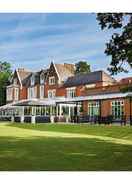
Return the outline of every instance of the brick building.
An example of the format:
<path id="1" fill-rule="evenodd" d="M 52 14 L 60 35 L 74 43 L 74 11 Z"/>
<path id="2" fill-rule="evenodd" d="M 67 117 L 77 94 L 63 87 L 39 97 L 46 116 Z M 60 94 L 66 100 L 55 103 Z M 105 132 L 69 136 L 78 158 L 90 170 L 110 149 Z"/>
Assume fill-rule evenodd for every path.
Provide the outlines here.
<path id="1" fill-rule="evenodd" d="M 124 92 L 124 89 L 132 86 L 132 77 L 127 78 L 117 81 L 109 75 L 103 71 L 98 71 L 92 72 L 85 74 L 74 75 L 75 67 L 73 64 L 55 64 L 51 61 L 50 67 L 46 69 L 36 72 L 29 71 L 25 69 L 21 69 L 15 70 L 9 86 L 7 86 L 7 105 L 3 106 L 0 111 L 1 115 L 9 116 L 13 114 L 14 117 L 23 115 L 22 121 L 28 121 L 29 117 L 33 117 L 38 118 L 37 121 L 38 121 L 43 117 L 49 117 L 54 116 L 57 120 L 64 121 L 64 117 L 69 119 L 66 121 L 71 121 L 71 117 L 75 115 L 89 117 L 91 122 L 96 117 L 100 117 L 105 118 L 111 116 L 117 121 L 123 117 L 125 117 L 126 121 L 129 122 L 131 121 L 132 111 L 132 99 L 131 101 L 132 93 L 130 92 Z"/>

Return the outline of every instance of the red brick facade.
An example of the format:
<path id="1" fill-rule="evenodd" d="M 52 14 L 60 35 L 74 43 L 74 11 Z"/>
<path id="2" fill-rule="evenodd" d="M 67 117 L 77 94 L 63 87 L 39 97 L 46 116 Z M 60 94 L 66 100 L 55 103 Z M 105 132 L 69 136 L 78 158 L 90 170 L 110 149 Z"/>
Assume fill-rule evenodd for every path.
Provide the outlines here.
<path id="1" fill-rule="evenodd" d="M 52 62 L 46 74 L 46 75 L 43 86 L 44 86 L 44 98 L 48 98 L 48 92 L 52 90 L 55 90 L 55 97 L 67 97 L 67 89 L 74 87 L 75 89 L 75 97 L 92 95 L 96 95 L 108 93 L 120 93 L 122 88 L 132 85 L 132 77 L 130 78 L 123 79 L 118 82 L 114 80 L 107 74 L 103 72 L 101 74 L 102 80 L 98 81 L 95 82 L 90 84 L 90 83 L 84 85 L 80 85 L 68 87 L 64 85 L 65 81 L 68 77 L 67 78 L 67 73 L 69 72 L 73 72 L 73 67 L 71 64 L 67 65 L 65 64 L 60 68 L 61 74 L 59 73 L 59 69 L 57 72 L 57 67 L 59 67 L 59 65 L 56 67 Z M 30 78 L 31 73 L 24 78 L 23 76 L 23 82 L 21 79 L 18 72 L 15 71 L 12 81 L 11 85 L 7 87 L 7 90 L 12 87 L 12 98 L 8 98 L 8 95 L 7 98 L 7 103 L 11 102 L 12 101 L 17 101 L 25 99 L 28 99 L 29 87 L 32 87 L 28 85 L 28 82 L 32 79 Z M 111 103 L 114 99 L 108 99 L 110 100 L 105 99 L 107 100 L 100 100 L 101 108 L 100 110 L 101 116 L 107 116 L 111 114 Z M 123 99 L 124 103 L 124 110 L 126 117 L 130 116 L 130 114 L 132 114 L 132 101 L 130 105 L 130 99 Z M 40 84 L 40 76 L 38 71 L 36 78 L 36 81 L 33 87 L 34 87 L 36 86 L 36 94 L 35 98 L 40 98 Z M 88 112 L 88 101 L 84 101 L 83 104 L 83 114 L 87 114 Z M 15 100 L 15 92 L 14 94 L 15 84 L 18 89 L 19 87 L 19 92 L 18 99 Z M 60 77 L 62 75 L 63 71 L 63 66 L 65 70 L 65 73 L 67 70 L 66 77 L 64 76 L 65 80 Z M 53 82 L 55 83 L 51 84 L 49 83 L 50 77 L 54 77 Z M 16 78 L 17 80 L 16 84 L 13 83 Z M 6 93 L 9 95 L 9 92 Z M 115 100 L 119 100 L 121 99 L 117 99 Z M 70 78 L 72 75 L 72 73 L 71 74 Z M 22 72 L 21 75 L 22 77 Z M 131 108 L 131 112 L 130 111 Z"/>

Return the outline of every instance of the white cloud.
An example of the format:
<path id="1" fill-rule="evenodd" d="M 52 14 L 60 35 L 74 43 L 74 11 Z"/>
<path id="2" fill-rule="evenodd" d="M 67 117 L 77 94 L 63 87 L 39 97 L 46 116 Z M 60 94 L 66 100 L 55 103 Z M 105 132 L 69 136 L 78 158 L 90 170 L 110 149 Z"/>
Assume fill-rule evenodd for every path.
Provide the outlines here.
<path id="1" fill-rule="evenodd" d="M 102 54 L 104 56 L 103 52 L 104 48 L 104 44 L 107 37 L 103 32 L 99 31 L 93 29 L 93 25 L 89 25 L 83 22 L 73 23 L 74 24 L 69 23 L 51 24 L 47 24 L 47 14 L 34 14 L 28 17 L 27 14 L 23 14 L 20 18 L 18 23 L 16 27 L 6 32 L 3 32 L 0 30 L 1 37 L 8 37 L 12 38 L 1 41 L 0 48 L 0 58 L 8 61 L 12 61 L 13 67 L 17 67 L 22 64 L 25 67 L 38 68 L 42 67 L 52 59 L 56 62 L 61 62 L 65 61 L 74 62 L 78 60 L 83 59 L 88 60 L 93 66 L 92 59 L 97 57 L 97 56 Z M 39 31 L 45 31 L 43 35 L 39 35 Z M 38 37 L 32 37 L 31 34 L 36 33 Z M 45 34 L 45 32 L 49 32 L 53 34 Z"/>

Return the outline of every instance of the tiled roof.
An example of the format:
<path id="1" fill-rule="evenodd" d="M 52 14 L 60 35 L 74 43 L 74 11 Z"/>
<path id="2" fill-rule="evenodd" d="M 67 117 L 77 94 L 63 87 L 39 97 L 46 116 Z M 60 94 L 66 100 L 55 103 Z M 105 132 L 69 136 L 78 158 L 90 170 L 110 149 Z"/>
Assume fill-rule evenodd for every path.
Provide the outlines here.
<path id="1" fill-rule="evenodd" d="M 24 80 L 31 74 L 31 71 L 25 70 L 27 69 L 19 68 L 17 71 L 18 74 L 20 78 L 21 83 L 23 84 Z"/>
<path id="2" fill-rule="evenodd" d="M 32 72 L 26 77 L 28 78 L 25 78 L 24 82 L 23 80 L 23 85 L 30 86 L 30 80 L 32 75 L 34 75 L 35 79 L 35 85 L 38 84 L 40 84 L 40 74 L 43 73 L 44 73 L 46 77 L 48 70 L 44 69 L 38 72 Z"/>
<path id="3" fill-rule="evenodd" d="M 94 71 L 96 72 L 92 72 L 84 74 L 79 74 L 72 77 L 69 77 L 64 84 L 65 87 L 69 87 L 88 84 L 99 82 L 103 81 L 102 80 L 102 71 Z"/>
<path id="4" fill-rule="evenodd" d="M 69 68 L 65 65 L 67 64 L 55 64 L 55 66 L 61 80 L 61 81 L 65 81 L 68 77 L 74 76 L 74 68 L 73 70 L 74 65 L 71 64 L 71 70 L 69 66 Z"/>

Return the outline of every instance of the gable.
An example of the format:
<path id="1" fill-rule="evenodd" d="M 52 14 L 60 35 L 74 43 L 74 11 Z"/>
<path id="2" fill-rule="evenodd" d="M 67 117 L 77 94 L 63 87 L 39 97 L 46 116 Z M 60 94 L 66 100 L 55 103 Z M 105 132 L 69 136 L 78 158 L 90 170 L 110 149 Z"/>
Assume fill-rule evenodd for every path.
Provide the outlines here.
<path id="1" fill-rule="evenodd" d="M 18 75 L 18 71 L 17 73 L 16 69 L 13 75 L 11 83 L 14 84 L 16 79 L 17 82 L 17 85 L 21 85 L 21 83 L 20 79 Z"/>
<path id="2" fill-rule="evenodd" d="M 69 65 L 67 64 L 56 64 L 54 65 L 56 69 L 59 76 L 61 82 L 62 82 L 66 81 L 68 77 L 74 76 L 74 73 L 72 68 L 70 64 Z"/>
<path id="3" fill-rule="evenodd" d="M 55 77 L 55 82 L 57 83 L 59 79 L 59 76 L 53 63 L 51 63 L 47 76 L 46 81 L 47 79 L 47 83 L 49 81 L 49 77 Z"/>
<path id="4" fill-rule="evenodd" d="M 111 83 L 113 83 L 117 81 L 108 74 L 103 71 L 102 72 L 102 82 Z"/>

